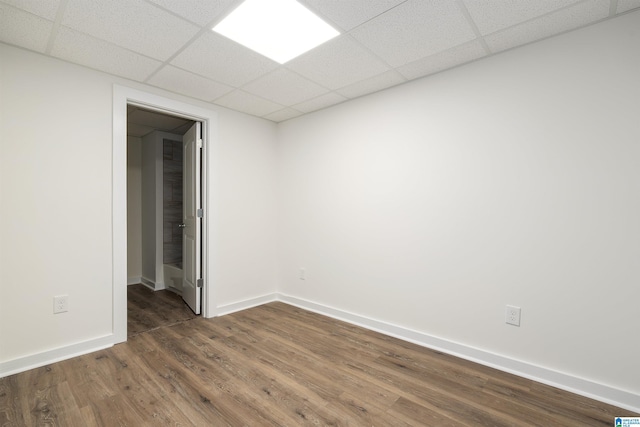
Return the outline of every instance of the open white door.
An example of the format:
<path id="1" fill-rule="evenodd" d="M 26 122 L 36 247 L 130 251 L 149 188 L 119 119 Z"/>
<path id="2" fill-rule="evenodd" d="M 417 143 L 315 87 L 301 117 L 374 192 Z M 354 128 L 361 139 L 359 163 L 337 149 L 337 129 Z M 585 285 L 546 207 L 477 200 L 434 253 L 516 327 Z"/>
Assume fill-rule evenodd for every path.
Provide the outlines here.
<path id="1" fill-rule="evenodd" d="M 201 258 L 202 250 L 201 241 L 202 219 L 203 213 L 201 203 L 201 151 L 202 147 L 201 130 L 201 122 L 196 122 L 185 134 L 183 138 L 184 155 L 183 186 L 184 193 L 183 212 L 183 279 L 182 298 L 197 315 L 201 313 L 202 262 Z"/>

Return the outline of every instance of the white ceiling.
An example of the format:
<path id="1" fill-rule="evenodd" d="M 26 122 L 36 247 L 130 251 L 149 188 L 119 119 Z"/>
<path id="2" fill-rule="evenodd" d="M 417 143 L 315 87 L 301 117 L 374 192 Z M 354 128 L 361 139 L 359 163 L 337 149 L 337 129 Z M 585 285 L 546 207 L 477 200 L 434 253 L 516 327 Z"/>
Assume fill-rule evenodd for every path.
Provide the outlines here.
<path id="1" fill-rule="evenodd" d="M 340 36 L 285 64 L 281 65 L 212 32 L 211 28 L 239 4 L 242 0 L 0 0 L 0 41 L 209 102 L 278 122 L 528 43 L 600 21 L 639 7 L 640 0 L 297 0 L 314 11 L 341 32 Z"/>

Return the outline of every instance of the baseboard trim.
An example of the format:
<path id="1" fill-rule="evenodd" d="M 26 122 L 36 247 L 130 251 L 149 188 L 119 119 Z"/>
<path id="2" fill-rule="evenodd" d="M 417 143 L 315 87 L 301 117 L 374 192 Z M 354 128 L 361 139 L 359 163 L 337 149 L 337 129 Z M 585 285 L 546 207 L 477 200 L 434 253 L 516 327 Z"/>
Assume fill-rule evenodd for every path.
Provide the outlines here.
<path id="1" fill-rule="evenodd" d="M 133 277 L 128 277 L 127 281 L 127 285 L 133 285 L 142 283 L 142 277 L 140 276 L 137 276 Z"/>
<path id="2" fill-rule="evenodd" d="M 385 322 L 380 321 L 285 294 L 277 294 L 279 301 L 307 310 L 356 325 L 419 345 L 529 379 L 596 400 L 638 413 L 640 409 L 640 395 L 601 384 L 592 381 L 521 361 L 455 342 Z"/>
<path id="3" fill-rule="evenodd" d="M 114 336 L 110 334 L 105 336 L 74 344 L 15 359 L 5 362 L 0 362 L 0 378 L 15 374 L 61 361 L 89 353 L 107 348 L 112 346 L 114 341 Z"/>
<path id="4" fill-rule="evenodd" d="M 247 309 L 251 308 L 271 302 L 277 301 L 279 299 L 277 293 L 272 293 L 266 295 L 245 300 L 217 307 L 214 314 L 215 317 L 222 316 Z"/>

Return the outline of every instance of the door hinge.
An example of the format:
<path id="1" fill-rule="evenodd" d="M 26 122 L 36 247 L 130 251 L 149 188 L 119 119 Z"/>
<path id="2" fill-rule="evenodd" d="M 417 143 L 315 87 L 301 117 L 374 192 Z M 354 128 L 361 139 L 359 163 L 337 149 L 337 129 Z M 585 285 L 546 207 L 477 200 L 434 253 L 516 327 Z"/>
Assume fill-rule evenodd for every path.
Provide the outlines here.
<path id="1" fill-rule="evenodd" d="M 203 209 L 197 209 L 196 216 L 198 218 L 203 218 Z"/>
<path id="2" fill-rule="evenodd" d="M 199 279 L 197 279 L 196 283 L 196 287 L 198 288 L 202 288 L 203 286 L 203 279 L 201 278 Z"/>
<path id="3" fill-rule="evenodd" d="M 202 139 L 198 139 L 197 142 L 197 147 L 201 149 L 202 147 L 203 149 L 203 141 Z"/>

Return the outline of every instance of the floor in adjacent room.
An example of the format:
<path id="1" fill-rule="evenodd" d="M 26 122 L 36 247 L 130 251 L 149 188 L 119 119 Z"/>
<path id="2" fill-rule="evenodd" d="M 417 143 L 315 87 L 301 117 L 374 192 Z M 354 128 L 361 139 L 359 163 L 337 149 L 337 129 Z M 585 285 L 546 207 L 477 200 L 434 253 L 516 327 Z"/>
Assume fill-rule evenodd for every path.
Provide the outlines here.
<path id="1" fill-rule="evenodd" d="M 157 426 L 162 425 L 203 426 L 286 426 L 309 425 L 360 426 L 612 426 L 614 416 L 639 416 L 624 410 L 425 348 L 278 302 L 211 319 L 194 316 L 177 295 L 153 293 L 148 299 L 146 289 L 134 288 L 129 295 L 130 340 L 114 347 L 0 379 L 0 426 Z"/>

